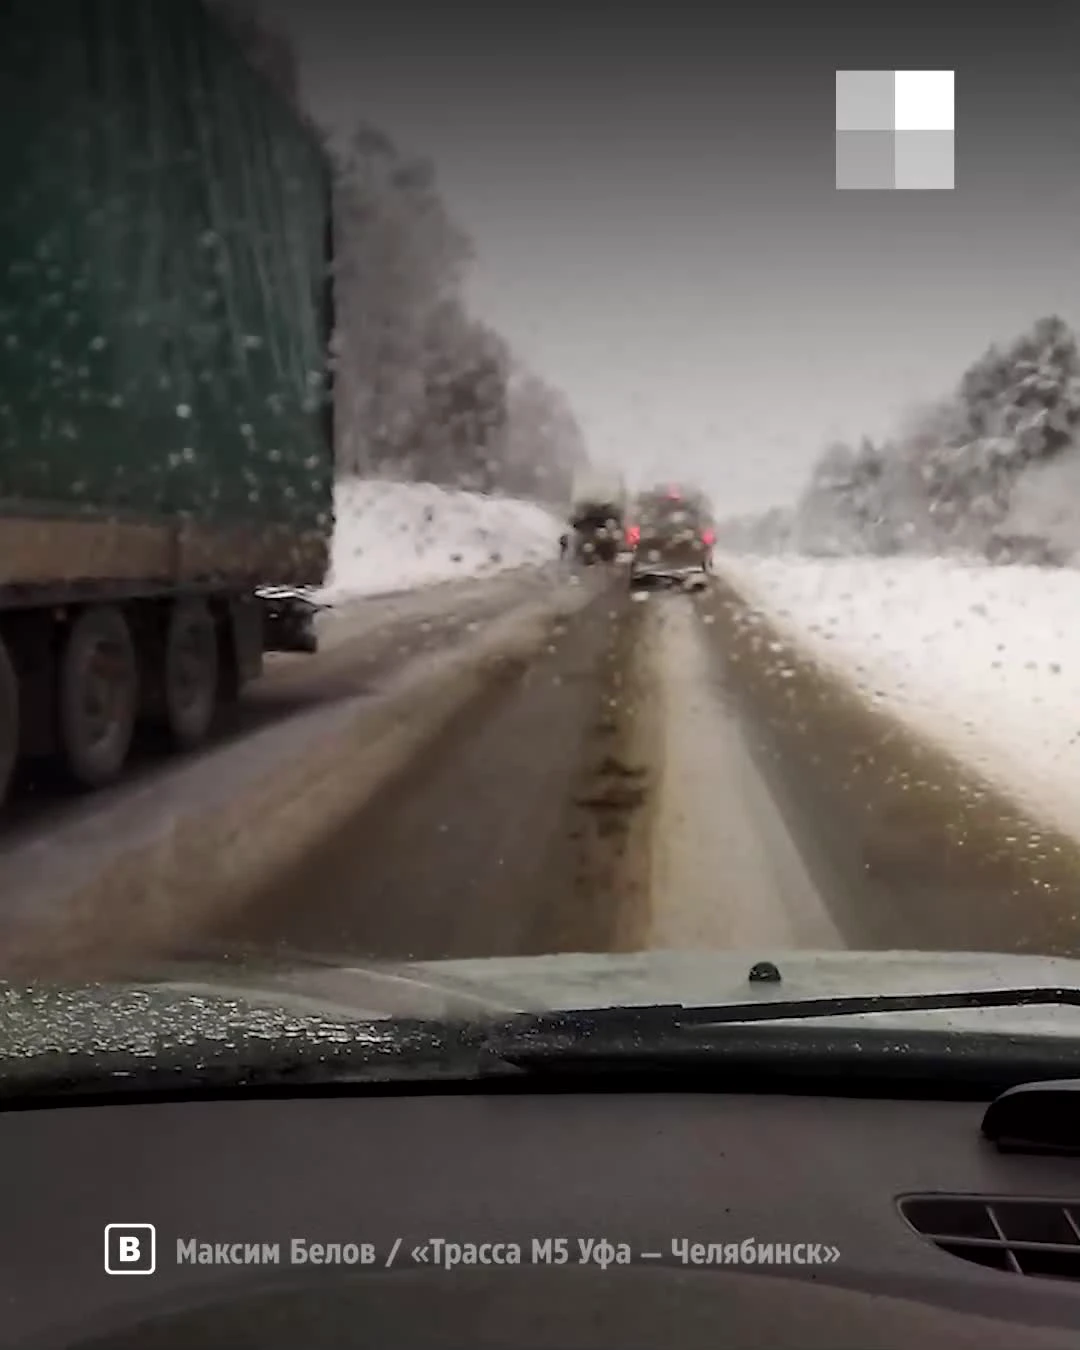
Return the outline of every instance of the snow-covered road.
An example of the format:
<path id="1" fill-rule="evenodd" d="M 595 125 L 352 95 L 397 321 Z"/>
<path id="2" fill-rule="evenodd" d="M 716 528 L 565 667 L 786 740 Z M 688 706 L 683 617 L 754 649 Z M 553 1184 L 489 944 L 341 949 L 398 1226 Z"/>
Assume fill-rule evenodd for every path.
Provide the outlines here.
<path id="1" fill-rule="evenodd" d="M 716 560 L 718 573 L 810 657 L 853 687 L 868 704 L 890 713 L 1053 829 L 1080 838 L 1080 572 L 1029 567 L 994 567 L 936 559 L 821 559 L 720 554 Z M 348 480 L 338 486 L 333 564 L 326 592 L 346 615 L 372 595 L 542 565 L 556 558 L 561 525 L 554 513 L 534 504 L 425 485 Z"/>
<path id="2" fill-rule="evenodd" d="M 1080 777 L 1072 747 L 1080 699 L 1080 640 L 1070 619 L 1080 597 L 1075 574 L 920 562 L 838 562 L 717 556 L 718 584 L 702 596 L 654 595 L 633 604 L 621 570 L 576 571 L 558 561 L 558 521 L 540 508 L 431 488 L 365 484 L 342 490 L 368 506 L 339 516 L 330 612 L 319 657 L 281 657 L 248 702 L 246 734 L 178 764 L 150 764 L 116 793 L 27 820 L 6 836 L 0 860 L 10 895 L 0 947 L 114 955 L 120 930 L 132 952 L 204 930 L 213 942 L 300 945 L 315 951 L 430 957 L 652 947 L 786 947 L 1073 952 L 1080 939 Z M 1035 830 L 977 787 L 978 774 L 1044 824 Z M 924 744 L 942 746 L 962 773 L 921 752 Z M 233 924 L 217 921 L 244 894 Z"/>

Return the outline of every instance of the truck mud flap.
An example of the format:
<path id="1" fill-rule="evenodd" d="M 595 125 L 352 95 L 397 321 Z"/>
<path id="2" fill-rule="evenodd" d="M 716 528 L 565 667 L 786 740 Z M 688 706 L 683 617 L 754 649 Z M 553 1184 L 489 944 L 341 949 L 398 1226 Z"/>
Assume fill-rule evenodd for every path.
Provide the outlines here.
<path id="1" fill-rule="evenodd" d="M 315 654 L 319 648 L 315 624 L 316 615 L 331 607 L 315 599 L 311 593 L 305 590 L 283 587 L 264 587 L 255 592 L 263 607 L 263 648 L 267 652 Z"/>

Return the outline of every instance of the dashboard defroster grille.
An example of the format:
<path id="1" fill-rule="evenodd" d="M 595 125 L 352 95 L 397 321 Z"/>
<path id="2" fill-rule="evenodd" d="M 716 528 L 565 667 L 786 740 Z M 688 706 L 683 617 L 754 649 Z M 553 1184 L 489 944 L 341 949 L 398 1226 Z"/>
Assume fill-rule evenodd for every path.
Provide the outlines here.
<path id="1" fill-rule="evenodd" d="M 1080 1199 L 1067 1201 L 1036 1198 L 988 1197 L 957 1195 L 919 1195 L 901 1197 L 897 1203 L 902 1215 L 915 1231 L 951 1255 L 992 1269 L 1022 1275 L 1080 1281 Z"/>

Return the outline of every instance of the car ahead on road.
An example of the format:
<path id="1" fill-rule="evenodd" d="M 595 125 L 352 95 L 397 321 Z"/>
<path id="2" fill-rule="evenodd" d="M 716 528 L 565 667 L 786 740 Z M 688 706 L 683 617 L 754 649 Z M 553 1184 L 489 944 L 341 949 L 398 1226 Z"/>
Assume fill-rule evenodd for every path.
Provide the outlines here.
<path id="1" fill-rule="evenodd" d="M 632 551 L 630 566 L 630 585 L 632 589 L 662 585 L 701 588 L 708 584 L 716 532 L 708 504 L 700 494 L 673 486 L 642 494 L 638 499 L 632 522 L 627 532 Z"/>

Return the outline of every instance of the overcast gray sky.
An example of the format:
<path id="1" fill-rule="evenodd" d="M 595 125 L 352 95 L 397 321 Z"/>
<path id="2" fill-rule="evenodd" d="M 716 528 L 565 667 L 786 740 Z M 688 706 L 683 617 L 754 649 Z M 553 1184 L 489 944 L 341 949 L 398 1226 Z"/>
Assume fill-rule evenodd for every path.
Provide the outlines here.
<path id="1" fill-rule="evenodd" d="M 524 0 L 499 6 L 335 0 L 262 0 L 296 37 L 307 100 L 317 118 L 340 128 L 362 116 L 380 124 L 406 147 L 434 157 L 448 203 L 477 246 L 472 300 L 532 365 L 569 394 L 596 454 L 640 475 L 694 476 L 726 510 L 757 509 L 791 497 L 826 438 L 886 433 L 911 402 L 948 391 L 964 368 L 991 340 L 1006 338 L 1049 310 L 1080 322 L 1080 27 L 1075 0 L 1034 0 L 1022 6 L 954 0 L 898 5 L 765 0 L 746 6 L 587 4 L 539 7 Z M 834 187 L 834 109 L 836 69 L 956 69 L 957 189 L 951 192 L 837 192 Z"/>

